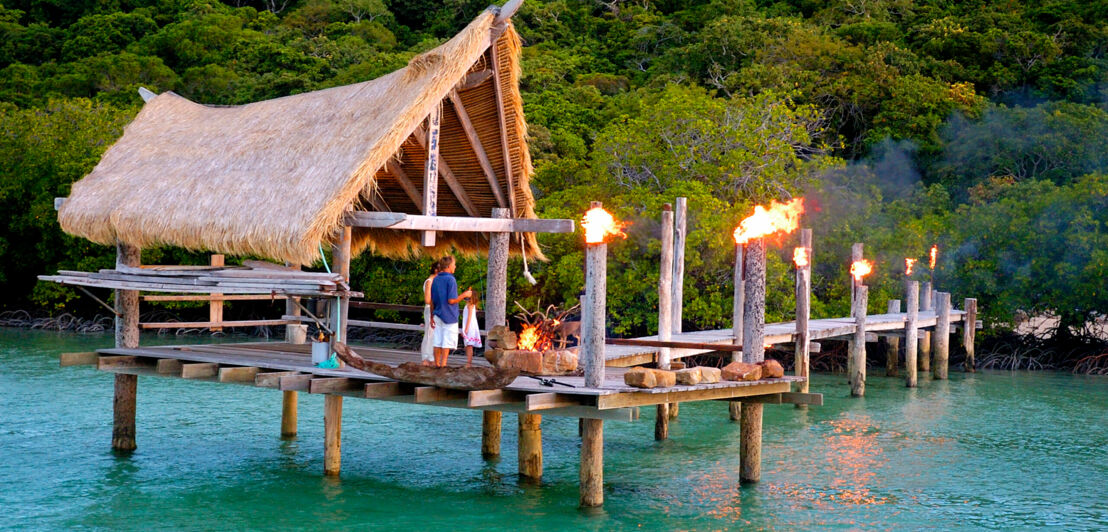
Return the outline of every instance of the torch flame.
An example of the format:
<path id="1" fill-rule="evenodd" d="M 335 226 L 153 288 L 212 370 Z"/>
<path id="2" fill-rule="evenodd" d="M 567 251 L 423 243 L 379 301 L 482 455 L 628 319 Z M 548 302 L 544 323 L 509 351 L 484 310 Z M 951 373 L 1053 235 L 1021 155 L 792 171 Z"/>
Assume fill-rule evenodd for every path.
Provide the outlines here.
<path id="1" fill-rule="evenodd" d="M 777 232 L 792 233 L 799 225 L 799 217 L 804 211 L 803 198 L 795 198 L 785 203 L 780 203 L 776 201 L 771 201 L 769 208 L 759 205 L 754 207 L 754 214 L 743 220 L 734 232 L 735 243 L 744 244 L 753 239 L 770 235 Z"/>
<path id="2" fill-rule="evenodd" d="M 627 224 L 626 222 L 617 222 L 612 215 L 601 207 L 594 207 L 585 214 L 582 220 L 581 224 L 585 231 L 585 238 L 587 243 L 594 244 L 603 243 L 607 235 L 618 236 L 625 238 L 628 236 L 623 231 Z"/>
<path id="3" fill-rule="evenodd" d="M 793 260 L 797 268 L 803 268 L 809 264 L 808 257 L 808 253 L 806 248 L 802 246 L 794 248 Z"/>
<path id="4" fill-rule="evenodd" d="M 861 282 L 862 278 L 872 272 L 873 262 L 868 260 L 863 259 L 858 261 L 853 262 L 850 268 L 850 272 L 851 274 L 857 282 Z"/>
<path id="5" fill-rule="evenodd" d="M 935 269 L 937 259 L 938 251 L 937 245 L 933 245 L 930 251 L 930 260 L 929 265 L 931 270 Z"/>
<path id="6" fill-rule="evenodd" d="M 906 269 L 905 275 L 911 275 L 913 271 L 913 267 L 917 260 L 918 259 L 904 258 Z"/>

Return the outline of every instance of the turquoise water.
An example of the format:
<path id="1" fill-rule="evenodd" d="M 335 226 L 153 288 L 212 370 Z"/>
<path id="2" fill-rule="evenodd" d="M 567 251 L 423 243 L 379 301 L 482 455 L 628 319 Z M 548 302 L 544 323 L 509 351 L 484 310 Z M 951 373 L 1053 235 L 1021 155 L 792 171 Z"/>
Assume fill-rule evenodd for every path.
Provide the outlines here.
<path id="1" fill-rule="evenodd" d="M 322 478 L 322 397 L 300 394 L 300 437 L 286 442 L 278 439 L 281 393 L 272 390 L 156 377 L 139 378 L 138 451 L 127 457 L 110 452 L 112 376 L 86 367 L 58 368 L 57 353 L 107 347 L 112 339 L 0 328 L 0 528 L 65 529 L 240 529 L 317 528 L 338 530 L 479 528 L 498 530 L 719 529 L 749 527 L 760 529 L 855 528 L 1022 529 L 1048 527 L 1071 530 L 1108 528 L 1108 379 L 1045 373 L 952 374 L 951 381 L 922 380 L 920 389 L 904 389 L 899 379 L 870 377 L 865 399 L 850 399 L 844 376 L 815 376 L 813 390 L 825 393 L 825 405 L 804 411 L 785 406 L 766 405 L 762 482 L 752 487 L 738 487 L 738 426 L 729 422 L 724 402 L 685 404 L 667 442 L 654 442 L 652 410 L 646 408 L 638 423 L 605 423 L 605 507 L 599 512 L 577 510 L 577 420 L 546 417 L 543 424 L 545 472 L 542 486 L 520 485 L 516 472 L 514 416 L 505 414 L 503 456 L 497 463 L 480 460 L 480 413 L 470 411 L 349 399 L 344 404 L 342 478 Z M 171 338 L 143 338 L 144 343 L 175 341 Z"/>

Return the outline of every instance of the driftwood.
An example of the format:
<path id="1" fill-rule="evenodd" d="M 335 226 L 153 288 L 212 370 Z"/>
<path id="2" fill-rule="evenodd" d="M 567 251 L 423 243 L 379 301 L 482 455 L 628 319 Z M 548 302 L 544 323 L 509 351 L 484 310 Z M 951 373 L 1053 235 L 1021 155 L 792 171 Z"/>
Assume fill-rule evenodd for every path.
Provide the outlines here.
<path id="1" fill-rule="evenodd" d="M 408 382 L 458 390 L 487 390 L 504 388 L 513 382 L 519 375 L 519 370 L 506 370 L 488 367 L 442 367 L 424 366 L 414 362 L 407 362 L 395 367 L 367 359 L 357 354 L 345 344 L 336 342 L 334 348 L 339 358 L 354 368 L 403 382 Z"/>

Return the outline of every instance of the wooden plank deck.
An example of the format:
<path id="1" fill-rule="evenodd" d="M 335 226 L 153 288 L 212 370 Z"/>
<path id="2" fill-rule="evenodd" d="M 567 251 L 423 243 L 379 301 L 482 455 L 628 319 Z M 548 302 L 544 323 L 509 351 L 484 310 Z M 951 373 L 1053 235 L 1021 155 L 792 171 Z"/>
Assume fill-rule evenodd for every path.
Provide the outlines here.
<path id="1" fill-rule="evenodd" d="M 458 392 L 433 388 L 396 382 L 381 376 L 351 368 L 325 369 L 314 366 L 310 359 L 310 345 L 273 342 L 101 349 L 98 365 L 101 370 L 142 375 L 189 377 L 290 390 L 303 390 L 312 393 L 331 393 L 357 397 L 415 403 L 429 403 L 438 406 L 519 412 L 541 411 L 545 415 L 622 420 L 632 420 L 631 407 L 654 405 L 665 403 L 770 396 L 789 392 L 791 383 L 804 380 L 793 376 L 750 382 L 726 382 L 645 390 L 626 386 L 622 380 L 627 368 L 608 368 L 604 385 L 598 388 L 585 387 L 584 377 L 572 376 L 553 377 L 559 384 L 545 386 L 537 379 L 521 376 L 504 389 L 485 392 Z M 363 356 L 392 365 L 419 360 L 419 352 L 391 349 L 352 346 Z M 239 367 L 258 369 L 252 382 L 241 379 L 218 378 L 221 373 L 226 377 L 230 372 L 222 370 Z M 464 355 L 453 355 L 451 363 L 460 364 Z M 488 365 L 487 361 L 479 357 L 474 359 L 474 365 Z M 490 392 L 498 392 L 496 401 L 491 399 Z M 206 369 L 201 373 L 194 373 L 197 368 Z"/>
<path id="2" fill-rule="evenodd" d="M 606 364 L 611 367 L 626 367 L 651 363 L 659 351 L 658 347 L 625 346 L 609 345 L 605 348 Z M 815 342 L 821 339 L 846 338 L 854 334 L 856 326 L 853 318 L 830 318 L 809 321 L 810 339 Z M 672 335 L 671 341 L 716 344 L 732 344 L 734 336 L 731 329 L 723 329 L 680 333 Z M 867 332 L 884 333 L 903 332 L 907 313 L 869 315 L 866 319 L 866 328 Z M 781 322 L 765 325 L 765 343 L 773 345 L 794 343 L 795 322 Z M 937 316 L 934 310 L 924 311 L 920 310 L 918 324 L 920 329 L 933 328 L 937 322 Z M 671 348 L 672 359 L 712 352 L 704 349 Z M 961 323 L 964 319 L 965 311 L 951 310 L 951 324 Z M 658 335 L 636 338 L 644 340 L 658 340 Z"/>

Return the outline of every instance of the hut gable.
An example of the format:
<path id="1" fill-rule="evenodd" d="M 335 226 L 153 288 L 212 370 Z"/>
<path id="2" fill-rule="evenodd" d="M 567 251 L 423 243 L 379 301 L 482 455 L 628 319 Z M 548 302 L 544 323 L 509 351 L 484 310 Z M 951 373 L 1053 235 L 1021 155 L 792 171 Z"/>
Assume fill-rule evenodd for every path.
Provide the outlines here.
<path id="1" fill-rule="evenodd" d="M 307 266 L 320 258 L 320 243 L 333 242 L 349 212 L 355 209 L 420 214 L 426 152 L 416 135 L 435 106 L 443 106 L 440 163 L 450 175 L 440 174 L 438 215 L 489 217 L 494 207 L 511 207 L 516 218 L 535 218 L 528 180 L 531 172 L 519 91 L 519 39 L 508 21 L 498 24 L 495 10 L 483 12 L 453 39 L 411 61 L 406 68 L 370 81 L 238 106 L 222 107 L 199 105 L 173 93 L 162 93 L 148 102 L 91 173 L 73 185 L 71 194 L 58 213 L 63 230 L 103 244 L 122 242 L 140 247 L 166 245 L 231 254 L 256 255 Z M 354 252 L 366 249 L 386 256 L 409 257 L 423 252 L 417 231 L 355 228 Z M 487 248 L 487 236 L 473 233 L 445 233 L 433 250 L 475 253 Z M 540 256 L 532 234 L 525 240 L 530 256 Z"/>

